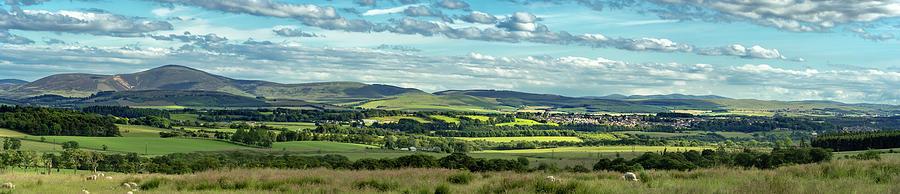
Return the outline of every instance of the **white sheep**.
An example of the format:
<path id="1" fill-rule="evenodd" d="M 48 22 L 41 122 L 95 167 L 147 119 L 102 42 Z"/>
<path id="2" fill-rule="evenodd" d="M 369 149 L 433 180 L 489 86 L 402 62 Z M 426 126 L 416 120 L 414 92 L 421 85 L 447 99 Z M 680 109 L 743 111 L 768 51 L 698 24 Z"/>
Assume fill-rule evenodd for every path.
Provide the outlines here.
<path id="1" fill-rule="evenodd" d="M 106 176 L 107 181 L 108 180 L 112 180 L 114 178 L 110 176 Z"/>
<path id="2" fill-rule="evenodd" d="M 635 174 L 631 172 L 627 172 L 623 177 L 623 179 L 624 179 L 628 181 L 639 181 L 639 180 Z"/>
<path id="3" fill-rule="evenodd" d="M 545 179 L 551 182 L 561 182 L 561 179 L 559 179 L 553 176 L 547 176 Z"/>
<path id="4" fill-rule="evenodd" d="M 13 183 L 9 182 L 5 183 L 4 182 L 1 186 L 0 184 L 0 188 L 4 188 L 15 189 L 15 185 Z"/>
<path id="5" fill-rule="evenodd" d="M 84 194 L 90 194 L 90 192 L 85 189 L 83 189 L 82 192 Z"/>
<path id="6" fill-rule="evenodd" d="M 139 187 L 137 183 L 132 182 L 128 182 L 128 183 L 131 187 L 134 191 L 135 190 L 139 189 Z"/>
<path id="7" fill-rule="evenodd" d="M 131 184 L 127 183 L 123 183 L 122 186 L 124 188 L 127 190 L 131 190 L 132 188 Z"/>
<path id="8" fill-rule="evenodd" d="M 125 193 L 127 194 L 133 194 L 133 192 L 132 191 L 128 191 L 128 192 Z"/>
<path id="9" fill-rule="evenodd" d="M 90 175 L 92 176 L 88 176 L 87 175 L 86 180 L 97 180 L 98 177 L 95 175 Z"/>
<path id="10" fill-rule="evenodd" d="M 100 177 L 104 177 L 106 175 L 104 173 L 100 172 L 99 171 L 96 175 Z"/>

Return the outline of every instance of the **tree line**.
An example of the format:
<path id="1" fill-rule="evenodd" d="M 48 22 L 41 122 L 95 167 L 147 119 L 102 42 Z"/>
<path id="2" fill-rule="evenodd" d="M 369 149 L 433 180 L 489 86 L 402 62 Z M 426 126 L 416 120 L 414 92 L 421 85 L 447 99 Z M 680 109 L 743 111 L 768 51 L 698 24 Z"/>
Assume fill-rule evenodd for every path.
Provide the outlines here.
<path id="1" fill-rule="evenodd" d="M 88 107 L 81 108 L 81 111 L 91 113 L 103 115 L 110 115 L 118 117 L 129 118 L 135 118 L 152 116 L 164 118 L 170 118 L 169 112 L 163 110 L 143 108 L 133 108 L 126 106 L 90 106 Z"/>
<path id="2" fill-rule="evenodd" d="M 750 150 L 749 148 L 739 152 L 727 152 L 723 150 L 707 150 L 699 151 L 693 150 L 685 152 L 665 152 L 661 153 L 648 152 L 638 157 L 628 160 L 622 158 L 618 158 L 610 160 L 605 158 L 598 161 L 593 167 L 594 170 L 605 170 L 622 172 L 637 171 L 648 169 L 673 170 L 691 170 L 699 168 L 708 168 L 718 166 L 734 166 L 736 167 L 770 169 L 789 164 L 804 164 L 821 162 L 830 160 L 832 157 L 832 153 L 826 150 L 819 148 L 784 148 L 780 149 L 775 149 L 769 153 Z"/>
<path id="3" fill-rule="evenodd" d="M 33 135 L 77 136 L 120 136 L 118 128 L 114 123 L 112 118 L 106 117 L 100 115 L 71 110 L 39 107 L 0 106 L 0 128 L 6 128 Z"/>
<path id="4" fill-rule="evenodd" d="M 833 149 L 836 151 L 846 151 L 871 149 L 894 148 L 900 147 L 900 131 L 877 131 L 875 132 L 852 132 L 830 133 L 820 135 L 814 138 L 811 143 L 812 146 L 817 147 Z"/>

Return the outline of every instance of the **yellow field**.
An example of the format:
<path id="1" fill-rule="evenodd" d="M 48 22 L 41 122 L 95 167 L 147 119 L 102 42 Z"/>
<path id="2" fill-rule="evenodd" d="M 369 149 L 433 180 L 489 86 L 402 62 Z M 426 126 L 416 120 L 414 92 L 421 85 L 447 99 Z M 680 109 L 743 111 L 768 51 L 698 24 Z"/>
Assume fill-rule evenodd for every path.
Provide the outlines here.
<path id="1" fill-rule="evenodd" d="M 550 136 L 537 136 L 533 137 L 454 137 L 454 138 L 463 140 L 474 141 L 479 140 L 493 142 L 501 142 L 522 141 L 537 141 L 544 142 L 557 141 L 576 142 L 580 142 L 584 141 L 576 137 L 572 137 Z"/>
<path id="2" fill-rule="evenodd" d="M 489 150 L 479 151 L 475 153 L 539 153 L 562 152 L 584 152 L 601 153 L 624 152 L 631 152 L 632 150 L 635 152 L 650 152 L 671 151 L 701 150 L 706 149 L 713 149 L 709 147 L 682 147 L 650 146 L 601 146 L 597 147 L 562 147 L 556 148 L 534 149 L 510 150 Z"/>
<path id="3" fill-rule="evenodd" d="M 527 119 L 521 119 L 517 118 L 516 117 L 515 122 L 504 123 L 496 124 L 496 126 L 511 126 L 520 125 L 524 126 L 539 125 L 549 125 L 558 126 L 558 124 L 556 123 L 541 123 L 533 120 Z"/>
<path id="4" fill-rule="evenodd" d="M 464 115 L 464 117 L 467 117 L 471 119 L 477 120 L 486 121 L 490 119 L 491 118 L 487 116 L 471 115 Z"/>

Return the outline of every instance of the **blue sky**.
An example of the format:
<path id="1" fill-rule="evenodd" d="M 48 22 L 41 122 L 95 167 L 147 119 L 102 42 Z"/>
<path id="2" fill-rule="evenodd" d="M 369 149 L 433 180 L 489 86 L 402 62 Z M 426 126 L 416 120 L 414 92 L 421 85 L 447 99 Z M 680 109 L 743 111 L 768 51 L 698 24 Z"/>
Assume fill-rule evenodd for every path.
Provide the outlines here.
<path id="1" fill-rule="evenodd" d="M 676 93 L 776 100 L 832 100 L 845 102 L 900 104 L 900 1 L 871 1 L 821 0 L 817 1 L 667 0 L 582 0 L 578 1 L 538 0 L 467 1 L 463 0 L 364 0 L 360 1 L 178 0 L 6 0 L 0 8 L 0 69 L 0 78 L 13 78 L 31 81 L 53 74 L 78 72 L 104 74 L 129 73 L 168 64 L 183 65 L 239 79 L 260 79 L 285 83 L 329 81 L 354 81 L 413 87 L 431 92 L 452 89 L 497 89 L 576 96 L 669 94 Z"/>

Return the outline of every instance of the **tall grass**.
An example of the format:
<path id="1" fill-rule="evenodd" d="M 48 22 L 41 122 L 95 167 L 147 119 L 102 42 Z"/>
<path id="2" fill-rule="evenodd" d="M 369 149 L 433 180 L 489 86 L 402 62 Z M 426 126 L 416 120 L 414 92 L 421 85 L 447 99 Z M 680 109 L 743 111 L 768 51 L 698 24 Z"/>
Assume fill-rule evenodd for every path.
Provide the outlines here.
<path id="1" fill-rule="evenodd" d="M 182 175 L 113 175 L 114 180 L 85 181 L 82 175 L 1 174 L 0 181 L 16 183 L 16 190 L 0 189 L 0 192 L 27 193 L 67 193 L 80 192 L 82 188 L 95 193 L 125 193 L 125 189 L 120 187 L 122 182 L 136 182 L 141 185 L 142 193 L 174 193 L 178 192 L 197 193 L 275 193 L 279 192 L 296 193 L 900 193 L 900 159 L 884 159 L 880 160 L 837 160 L 825 163 L 787 166 L 769 170 L 725 168 L 702 169 L 691 171 L 658 171 L 650 170 L 638 172 L 641 182 L 623 181 L 621 173 L 613 172 L 566 173 L 542 172 L 521 173 L 511 172 L 497 172 L 477 173 L 443 169 L 411 169 L 358 171 L 318 169 L 296 170 L 266 169 L 236 169 L 211 171 Z M 547 176 L 557 177 L 560 181 L 547 180 Z"/>

